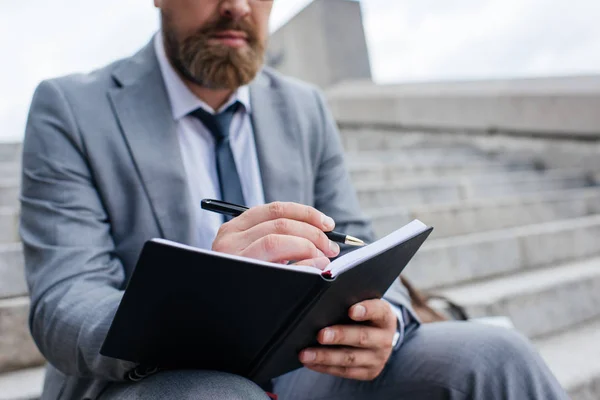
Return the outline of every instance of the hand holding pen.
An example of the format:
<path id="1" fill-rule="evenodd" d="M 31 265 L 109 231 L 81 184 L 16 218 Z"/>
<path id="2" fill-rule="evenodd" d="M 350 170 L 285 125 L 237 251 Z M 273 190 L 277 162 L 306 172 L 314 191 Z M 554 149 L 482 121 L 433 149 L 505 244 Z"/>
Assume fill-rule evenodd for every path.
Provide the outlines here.
<path id="1" fill-rule="evenodd" d="M 249 210 L 249 208 L 247 207 L 218 200 L 208 199 L 204 199 L 201 203 L 201 207 L 206 210 L 211 211 L 225 215 L 236 217 Z M 326 231 L 325 234 L 329 239 L 335 242 L 355 246 L 363 246 L 366 244 L 361 240 L 349 235 L 333 231 Z"/>
<path id="2" fill-rule="evenodd" d="M 285 263 L 290 260 L 301 260 L 297 265 L 306 265 L 324 269 L 330 262 L 329 258 L 339 256 L 340 249 L 338 244 L 333 240 L 343 240 L 347 242 L 362 243 L 360 240 L 333 232 L 336 223 L 330 218 L 312 207 L 294 203 L 277 202 L 248 209 L 242 206 L 207 199 L 202 201 L 202 208 L 211 211 L 234 216 L 244 214 L 244 218 L 236 218 L 222 225 L 212 246 L 213 250 L 278 263 Z M 332 241 L 325 232 L 331 233 Z"/>

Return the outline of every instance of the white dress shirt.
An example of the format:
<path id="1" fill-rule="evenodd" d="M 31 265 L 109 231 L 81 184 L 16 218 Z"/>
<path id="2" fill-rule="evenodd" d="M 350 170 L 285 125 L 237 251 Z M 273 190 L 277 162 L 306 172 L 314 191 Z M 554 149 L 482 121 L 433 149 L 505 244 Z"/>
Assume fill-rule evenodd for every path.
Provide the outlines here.
<path id="1" fill-rule="evenodd" d="M 264 195 L 253 130 L 250 118 L 251 108 L 249 90 L 247 86 L 240 87 L 219 110 L 214 110 L 190 91 L 169 62 L 164 47 L 162 33 L 158 32 L 153 40 L 163 79 L 170 102 L 176 127 L 190 192 L 194 206 L 193 215 L 196 234 L 191 245 L 201 248 L 210 249 L 223 220 L 221 215 L 200 209 L 201 200 L 205 198 L 221 199 L 215 154 L 215 143 L 212 133 L 196 118 L 188 114 L 200 107 L 211 114 L 219 113 L 237 100 L 245 107 L 240 107 L 233 117 L 230 129 L 230 143 L 240 179 L 246 206 L 251 207 L 265 203 Z"/>

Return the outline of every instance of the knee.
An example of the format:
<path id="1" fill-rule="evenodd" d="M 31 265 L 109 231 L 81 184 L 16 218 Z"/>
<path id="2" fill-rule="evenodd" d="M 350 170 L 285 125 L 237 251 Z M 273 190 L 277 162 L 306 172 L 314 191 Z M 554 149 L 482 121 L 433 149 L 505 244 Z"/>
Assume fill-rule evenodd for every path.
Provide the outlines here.
<path id="1" fill-rule="evenodd" d="M 473 342 L 475 355 L 471 353 L 471 357 L 479 367 L 484 366 L 492 370 L 490 373 L 494 373 L 498 369 L 504 370 L 508 367 L 512 366 L 527 369 L 537 362 L 538 355 L 528 339 L 516 331 L 483 325 L 475 324 L 471 324 L 471 328 L 474 332 L 468 336 L 469 340 Z"/>
<path id="2" fill-rule="evenodd" d="M 179 394 L 171 396 L 175 399 L 218 398 L 235 400 L 258 399 L 265 400 L 267 397 L 265 393 L 261 388 L 251 381 L 239 376 L 227 373 L 214 371 L 174 371 L 172 372 L 162 372 L 167 375 L 161 378 L 161 374 L 154 375 L 156 379 L 162 380 L 170 383 L 171 390 L 168 391 L 173 394 L 172 390 Z"/>
<path id="3" fill-rule="evenodd" d="M 463 369 L 459 369 L 464 377 L 468 377 L 471 393 L 476 394 L 478 398 L 492 398 L 490 397 L 513 399 L 527 398 L 532 399 L 562 399 L 567 397 L 563 389 L 539 354 L 534 348 L 530 341 L 518 332 L 501 328 L 485 326 L 472 328 L 478 335 L 468 335 L 474 343 L 474 351 L 469 353 L 468 357 L 462 359 Z"/>
<path id="4" fill-rule="evenodd" d="M 463 323 L 455 331 L 449 330 L 446 344 L 453 343 L 452 357 L 459 362 L 454 364 L 471 370 L 486 371 L 490 375 L 499 376 L 508 368 L 515 367 L 526 369 L 537 361 L 537 354 L 527 338 L 515 331 L 476 323 Z"/>
<path id="5" fill-rule="evenodd" d="M 518 333 L 510 330 L 473 323 L 458 323 L 452 322 L 427 325 L 420 327 L 407 342 L 405 351 L 407 358 L 417 360 L 417 366 L 421 366 L 422 371 L 435 371 L 433 375 L 442 380 L 467 383 L 473 384 L 473 380 L 502 380 L 507 373 L 516 372 L 527 375 L 529 370 L 538 369 L 539 357 L 527 339 Z"/>
<path id="6" fill-rule="evenodd" d="M 176 399 L 180 400 L 193 399 L 221 399 L 244 400 L 248 399 L 255 400 L 264 400 L 268 399 L 264 391 L 257 385 L 251 381 L 236 375 L 214 371 L 188 370 L 164 371 L 148 377 L 138 383 L 130 384 L 125 387 L 115 387 L 110 389 L 107 398 L 116 399 Z"/>

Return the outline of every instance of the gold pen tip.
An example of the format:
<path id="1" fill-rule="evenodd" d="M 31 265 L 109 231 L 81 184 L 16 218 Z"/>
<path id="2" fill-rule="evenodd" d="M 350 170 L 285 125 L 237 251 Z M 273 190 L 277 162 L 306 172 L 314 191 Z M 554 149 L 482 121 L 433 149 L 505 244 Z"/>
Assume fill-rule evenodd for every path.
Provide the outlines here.
<path id="1" fill-rule="evenodd" d="M 353 246 L 361 247 L 366 245 L 365 242 L 359 239 L 352 236 L 347 235 L 346 237 L 345 244 Z"/>

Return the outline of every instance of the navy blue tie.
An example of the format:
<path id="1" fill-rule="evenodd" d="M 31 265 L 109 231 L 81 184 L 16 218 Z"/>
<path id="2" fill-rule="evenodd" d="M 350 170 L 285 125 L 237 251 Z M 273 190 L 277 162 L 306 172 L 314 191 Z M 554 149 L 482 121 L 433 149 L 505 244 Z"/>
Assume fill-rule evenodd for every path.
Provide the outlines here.
<path id="1" fill-rule="evenodd" d="M 222 200 L 228 202 L 241 205 L 245 205 L 241 184 L 230 143 L 230 127 L 234 114 L 242 104 L 237 101 L 219 114 L 211 114 L 200 108 L 190 114 L 199 119 L 213 135 L 216 143 L 216 157 L 217 171 Z M 229 221 L 232 217 L 224 216 L 224 221 Z"/>

